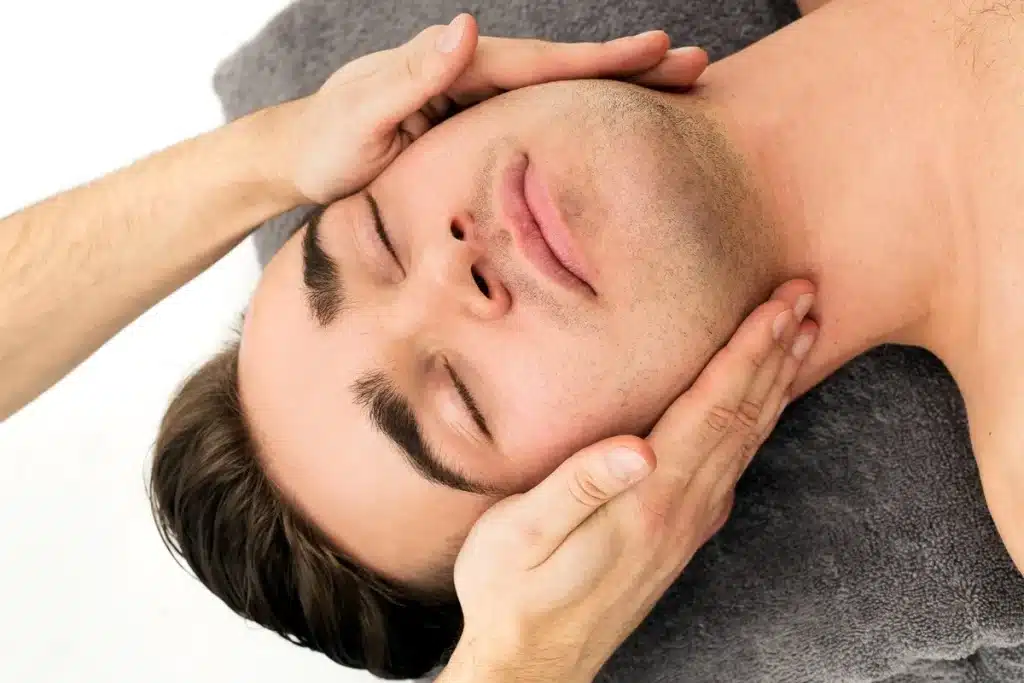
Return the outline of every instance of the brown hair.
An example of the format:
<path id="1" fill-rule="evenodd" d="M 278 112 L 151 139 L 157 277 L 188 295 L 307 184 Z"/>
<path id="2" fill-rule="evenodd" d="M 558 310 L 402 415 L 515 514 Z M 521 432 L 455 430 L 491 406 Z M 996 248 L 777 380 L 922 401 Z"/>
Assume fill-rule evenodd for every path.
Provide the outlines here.
<path id="1" fill-rule="evenodd" d="M 196 577 L 234 612 L 273 631 L 296 644 L 321 652 L 340 665 L 365 669 L 382 678 L 415 678 L 444 662 L 461 633 L 462 615 L 454 596 L 444 593 L 434 595 L 385 580 L 340 552 L 282 496 L 263 471 L 238 393 L 238 344 L 237 340 L 202 366 L 182 384 L 163 419 L 157 439 L 150 481 L 150 500 L 161 536 L 171 552 L 184 560 Z"/>

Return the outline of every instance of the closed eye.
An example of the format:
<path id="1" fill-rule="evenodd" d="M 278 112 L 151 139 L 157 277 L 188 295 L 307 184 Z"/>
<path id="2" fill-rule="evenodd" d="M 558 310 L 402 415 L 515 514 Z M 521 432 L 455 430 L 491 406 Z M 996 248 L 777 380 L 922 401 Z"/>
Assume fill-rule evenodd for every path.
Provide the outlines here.
<path id="1" fill-rule="evenodd" d="M 368 202 L 374 222 L 376 232 L 378 237 L 386 249 L 400 267 L 401 263 L 389 236 L 384 227 L 379 207 L 374 197 L 367 191 L 363 193 Z"/>
<path id="2" fill-rule="evenodd" d="M 445 367 L 456 389 L 456 390 L 477 427 L 489 441 L 493 441 L 493 436 L 488 428 L 483 416 L 472 396 L 465 385 L 454 371 L 449 363 L 445 360 Z"/>

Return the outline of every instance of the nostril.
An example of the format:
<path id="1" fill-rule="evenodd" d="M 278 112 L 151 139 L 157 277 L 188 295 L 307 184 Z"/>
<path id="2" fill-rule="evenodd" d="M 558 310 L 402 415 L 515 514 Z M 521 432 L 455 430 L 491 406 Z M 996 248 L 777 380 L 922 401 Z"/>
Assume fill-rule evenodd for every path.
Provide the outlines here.
<path id="1" fill-rule="evenodd" d="M 490 299 L 490 288 L 487 282 L 480 274 L 476 267 L 474 265 L 471 269 L 471 273 L 477 286 L 486 298 Z"/>
<path id="2" fill-rule="evenodd" d="M 460 241 L 464 241 L 464 233 L 461 227 L 452 222 L 450 229 L 452 235 L 456 240 Z"/>

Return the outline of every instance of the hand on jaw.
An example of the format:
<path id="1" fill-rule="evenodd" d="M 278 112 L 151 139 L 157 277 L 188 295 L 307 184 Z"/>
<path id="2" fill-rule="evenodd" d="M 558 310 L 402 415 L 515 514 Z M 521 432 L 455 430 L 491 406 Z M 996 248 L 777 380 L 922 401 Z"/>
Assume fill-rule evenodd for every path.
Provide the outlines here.
<path id="1" fill-rule="evenodd" d="M 646 439 L 614 437 L 578 452 L 531 492 L 502 501 L 482 516 L 464 545 L 456 565 L 456 586 L 465 618 L 465 631 L 442 681 L 489 680 L 588 681 L 645 616 L 698 550 L 728 519 L 734 485 L 781 415 L 799 367 L 816 336 L 817 325 L 805 317 L 815 291 L 809 281 L 793 280 L 780 287 L 769 301 L 757 308 L 707 366 L 691 388 L 677 399 Z"/>

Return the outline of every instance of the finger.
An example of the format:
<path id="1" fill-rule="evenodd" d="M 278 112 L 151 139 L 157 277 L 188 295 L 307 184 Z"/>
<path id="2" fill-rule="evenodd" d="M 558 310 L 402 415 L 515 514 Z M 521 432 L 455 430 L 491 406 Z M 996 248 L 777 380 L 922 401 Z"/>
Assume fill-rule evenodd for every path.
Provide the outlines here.
<path id="1" fill-rule="evenodd" d="M 372 107 L 368 114 L 384 128 L 390 129 L 424 106 L 433 98 L 444 93 L 459 77 L 472 61 L 477 48 L 478 26 L 470 14 L 459 14 L 448 26 L 431 26 L 402 46 L 385 52 L 386 65 L 375 73 L 379 80 Z"/>
<path id="2" fill-rule="evenodd" d="M 503 90 L 496 87 L 487 87 L 479 84 L 474 86 L 468 85 L 464 85 L 460 79 L 448 92 L 451 99 L 461 110 L 502 94 Z"/>
<path id="3" fill-rule="evenodd" d="M 779 388 L 780 375 L 788 359 L 792 360 L 791 348 L 797 335 L 802 321 L 813 304 L 814 296 L 813 290 L 806 291 L 807 282 L 798 280 L 787 283 L 774 291 L 772 299 L 781 300 L 794 306 L 793 312 L 784 313 L 773 322 L 773 337 L 777 337 L 776 345 L 769 357 L 759 370 L 744 401 L 748 408 L 740 413 L 751 414 L 760 414 L 762 419 L 771 417 L 770 405 L 762 411 L 772 391 Z M 787 389 L 792 378 L 788 379 L 783 389 Z"/>
<path id="4" fill-rule="evenodd" d="M 671 43 L 664 31 L 652 31 L 642 34 L 623 38 L 604 43 L 560 43 L 537 40 L 488 37 L 481 38 L 474 61 L 449 92 L 457 101 L 466 101 L 485 91 L 507 91 L 535 84 L 567 79 L 624 77 L 637 74 L 654 67 L 661 61 Z"/>
<path id="5" fill-rule="evenodd" d="M 532 568 L 544 562 L 575 529 L 603 505 L 645 477 L 653 468 L 653 455 L 649 447 L 642 439 L 626 436 L 609 439 L 584 449 L 567 460 L 540 484 L 517 499 L 506 511 L 507 518 L 515 528 L 512 536 L 518 540 L 517 556 L 522 558 L 527 568 Z"/>
<path id="6" fill-rule="evenodd" d="M 769 394 L 776 383 L 797 331 L 797 325 L 793 310 L 786 310 L 773 321 L 772 333 L 775 344 L 767 359 L 758 369 L 739 410 L 741 419 L 755 420 L 756 417 L 762 415 L 762 409 Z"/>
<path id="7" fill-rule="evenodd" d="M 761 407 L 759 420 L 747 431 L 737 430 L 723 439 L 718 448 L 723 454 L 722 459 L 727 462 L 738 461 L 731 453 L 742 450 L 744 458 L 738 459 L 741 464 L 738 470 L 742 472 L 750 458 L 763 443 L 776 423 L 783 406 L 783 400 L 788 393 L 799 366 L 803 361 L 815 338 L 816 326 L 812 320 L 805 320 L 799 328 L 794 328 L 790 337 L 792 342 L 785 345 L 785 356 L 776 377 L 763 398 L 750 400 L 759 400 Z M 795 340 L 800 340 L 799 346 Z"/>
<path id="8" fill-rule="evenodd" d="M 787 390 L 793 378 L 791 373 L 799 364 L 791 352 L 801 324 L 814 302 L 814 287 L 809 281 L 797 279 L 789 281 L 778 287 L 771 296 L 772 300 L 781 301 L 792 307 L 792 311 L 785 311 L 772 321 L 772 336 L 776 343 L 766 361 L 760 366 L 743 400 L 739 413 L 740 419 L 746 419 L 749 433 L 755 435 L 764 433 L 767 423 L 774 419 L 783 392 Z M 756 417 L 754 425 L 749 423 Z"/>
<path id="9" fill-rule="evenodd" d="M 807 310 L 807 315 L 815 315 L 814 297 L 807 297 L 808 293 L 813 292 L 814 286 L 806 280 L 794 280 L 781 285 L 772 296 L 790 302 L 797 313 Z M 819 363 L 804 363 L 799 366 L 797 375 L 792 384 L 791 398 L 799 397 L 834 369 Z"/>
<path id="10" fill-rule="evenodd" d="M 683 451 L 683 466 L 692 471 L 693 462 L 707 456 L 733 428 L 737 420 L 753 426 L 758 415 L 742 414 L 743 402 L 760 369 L 777 346 L 772 329 L 780 316 L 792 315 L 790 307 L 784 301 L 772 300 L 761 305 L 745 319 L 731 339 L 711 360 L 688 391 L 678 398 L 661 418 L 648 437 L 656 453 L 671 453 Z M 672 464 L 674 460 L 665 459 L 659 462 L 660 469 Z"/>
<path id="11" fill-rule="evenodd" d="M 709 487 L 708 500 L 715 501 L 730 493 L 777 423 L 782 411 L 784 398 L 790 389 L 796 370 L 805 355 L 798 359 L 790 353 L 789 357 L 795 361 L 793 367 L 780 375 L 777 389 L 765 403 L 758 425 L 747 431 L 737 430 L 728 436 L 702 466 L 703 471 L 694 475 L 694 490 L 698 496 L 705 486 Z M 798 338 L 813 339 L 816 328 L 813 322 L 808 320 L 804 323 Z"/>
<path id="12" fill-rule="evenodd" d="M 432 124 L 436 125 L 446 118 L 452 108 L 452 100 L 445 95 L 437 95 L 431 98 L 419 111 L 422 111 Z"/>
<path id="13" fill-rule="evenodd" d="M 708 55 L 704 50 L 698 47 L 683 47 L 669 51 L 657 65 L 628 79 L 631 82 L 651 88 L 664 89 L 680 89 L 692 86 L 705 70 L 708 64 Z"/>
<path id="14" fill-rule="evenodd" d="M 781 402 L 783 392 L 787 391 L 802 357 L 802 353 L 792 354 L 793 343 L 801 329 L 801 324 L 813 305 L 815 294 L 813 284 L 806 280 L 796 279 L 787 282 L 775 289 L 771 296 L 772 300 L 781 300 L 793 307 L 792 320 L 788 323 L 776 348 L 751 390 L 752 401 L 766 406 L 754 431 L 764 432 L 770 420 L 775 419 L 771 410 Z M 801 352 L 806 342 L 801 342 Z M 805 332 L 811 328 L 805 327 Z"/>
<path id="15" fill-rule="evenodd" d="M 658 472 L 638 487 L 637 494 L 652 511 L 666 518 L 675 527 L 682 518 L 688 539 L 700 534 L 700 527 L 693 529 L 692 524 L 702 519 L 703 510 L 709 503 L 710 484 L 706 473 L 695 486 L 694 481 L 714 454 L 721 440 L 738 429 L 745 434 L 758 421 L 760 414 L 741 416 L 742 402 L 762 367 L 776 347 L 772 326 L 780 316 L 793 315 L 784 301 L 772 300 L 761 305 L 744 320 L 728 343 L 711 360 L 689 390 L 680 396 L 661 417 L 647 438 L 658 458 Z"/>
<path id="16" fill-rule="evenodd" d="M 792 307 L 798 322 L 801 322 L 812 309 L 815 298 L 815 286 L 809 281 L 805 279 L 794 279 L 784 283 L 775 289 L 770 298 L 784 301 Z"/>
<path id="17" fill-rule="evenodd" d="M 423 111 L 418 110 L 403 120 L 399 126 L 402 133 L 404 133 L 409 143 L 417 139 L 434 125 Z"/>
<path id="18" fill-rule="evenodd" d="M 714 356 L 694 383 L 666 412 L 649 435 L 648 440 L 659 457 L 658 475 L 638 488 L 638 496 L 662 507 L 673 528 L 678 527 L 685 549 L 693 550 L 689 543 L 699 541 L 709 508 L 716 504 L 713 494 L 728 454 L 736 461 L 744 459 L 743 441 L 759 421 L 764 408 L 745 401 L 777 346 L 779 323 L 792 318 L 792 310 L 784 300 L 770 300 L 757 308 L 741 324 L 726 346 Z M 728 452 L 718 448 L 725 439 L 734 438 L 739 433 L 741 445 Z"/>
<path id="19" fill-rule="evenodd" d="M 817 324 L 811 320 L 805 320 L 799 327 L 794 341 L 789 352 L 784 359 L 782 368 L 769 394 L 765 400 L 766 408 L 755 431 L 768 435 L 777 423 L 786 405 L 791 399 L 791 391 L 798 371 L 817 338 Z M 771 417 L 774 406 L 775 418 Z"/>

